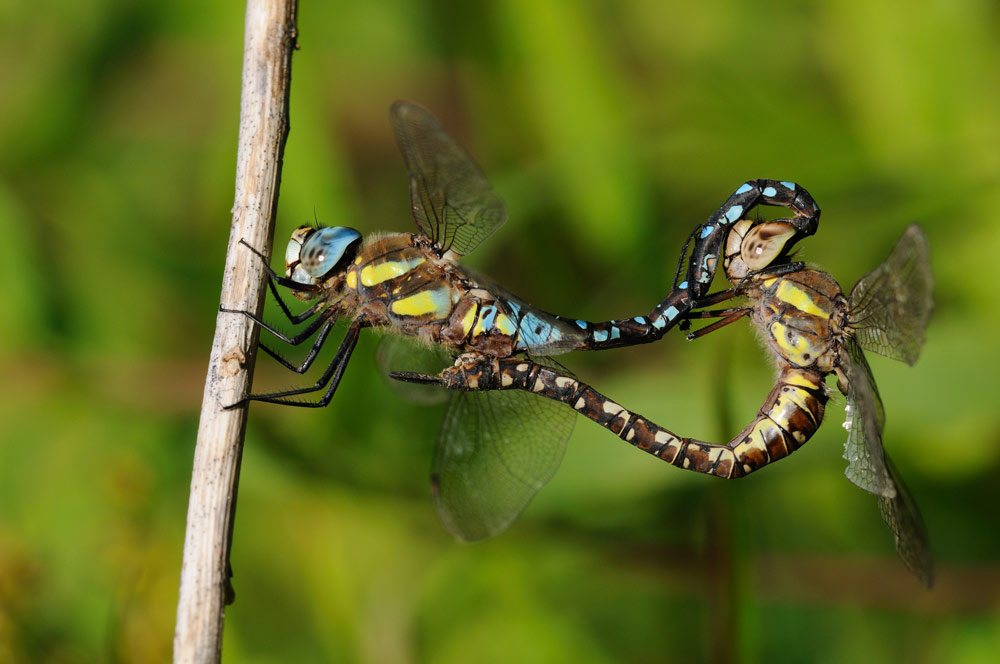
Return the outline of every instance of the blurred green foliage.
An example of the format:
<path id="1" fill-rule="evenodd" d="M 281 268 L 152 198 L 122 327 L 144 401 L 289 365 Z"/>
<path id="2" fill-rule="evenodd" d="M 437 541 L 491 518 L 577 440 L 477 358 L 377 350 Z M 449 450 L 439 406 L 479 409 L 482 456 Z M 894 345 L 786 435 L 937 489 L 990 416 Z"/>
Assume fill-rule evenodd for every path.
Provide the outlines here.
<path id="1" fill-rule="evenodd" d="M 623 444 L 591 422 L 580 422 L 560 471 L 508 533 L 480 545 L 457 545 L 434 520 L 426 479 L 441 409 L 401 401 L 376 372 L 374 334 L 363 339 L 332 407 L 316 413 L 256 405 L 251 409 L 232 552 L 237 601 L 226 613 L 224 657 L 227 662 L 427 662 L 992 661 L 1000 646 L 1000 568 L 998 558 L 1000 416 L 996 406 L 996 252 L 1000 242 L 1000 10 L 982 1 L 740 3 L 383 1 L 302 4 L 277 235 L 279 248 L 293 227 L 314 220 L 371 230 L 411 231 L 404 174 L 387 121 L 387 106 L 398 97 L 424 103 L 470 149 L 508 204 L 512 219 L 468 261 L 543 309 L 597 320 L 646 312 L 666 292 L 683 238 L 744 180 L 760 177 L 791 179 L 808 188 L 824 210 L 819 234 L 801 245 L 802 254 L 848 285 L 883 258 L 908 222 L 925 225 L 937 276 L 937 310 L 916 368 L 872 358 L 889 416 L 886 443 L 924 512 L 939 564 L 937 587 L 926 593 L 897 561 L 873 500 L 844 480 L 838 403 L 815 439 L 791 459 L 734 484 L 677 471 Z M 51 2 L 0 6 L 0 302 L 0 662 L 154 662 L 170 657 L 191 459 L 229 226 L 238 115 L 243 18 L 239 3 Z M 755 413 L 773 377 L 745 324 L 689 344 L 677 333 L 652 346 L 564 358 L 570 367 L 608 395 L 682 434 L 725 440 Z M 282 387 L 291 380 L 272 363 L 259 363 L 257 387 Z"/>

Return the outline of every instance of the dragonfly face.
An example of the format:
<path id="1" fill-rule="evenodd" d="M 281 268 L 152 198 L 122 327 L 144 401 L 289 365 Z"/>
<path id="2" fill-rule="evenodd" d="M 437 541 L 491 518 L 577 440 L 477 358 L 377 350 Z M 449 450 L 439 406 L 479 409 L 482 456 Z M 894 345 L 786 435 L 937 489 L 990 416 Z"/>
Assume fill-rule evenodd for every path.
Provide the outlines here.
<path id="1" fill-rule="evenodd" d="M 319 286 L 330 280 L 343 275 L 356 255 L 362 241 L 362 235 L 357 231 L 347 227 L 322 227 L 300 226 L 292 234 L 285 251 L 286 276 L 297 283 L 309 286 Z M 294 294 L 304 300 L 312 299 L 317 293 L 313 290 L 292 291 Z"/>

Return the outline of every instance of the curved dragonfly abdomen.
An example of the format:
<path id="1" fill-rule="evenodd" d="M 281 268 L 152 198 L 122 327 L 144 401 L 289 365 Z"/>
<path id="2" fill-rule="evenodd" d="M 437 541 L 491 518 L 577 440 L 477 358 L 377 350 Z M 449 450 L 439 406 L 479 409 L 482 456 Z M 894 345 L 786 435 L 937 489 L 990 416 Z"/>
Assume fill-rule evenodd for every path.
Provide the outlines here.
<path id="1" fill-rule="evenodd" d="M 563 403 L 642 450 L 680 468 L 725 478 L 742 477 L 791 454 L 810 439 L 822 422 L 828 394 L 824 379 L 835 374 L 839 390 L 847 397 L 847 476 L 853 483 L 877 496 L 882 517 L 895 536 L 897 554 L 927 587 L 933 583 L 933 564 L 928 540 L 920 513 L 883 447 L 884 410 L 861 347 L 913 364 L 916 359 L 933 305 L 932 284 L 925 237 L 918 226 L 908 227 L 885 263 L 863 277 L 846 298 L 832 277 L 817 270 L 798 269 L 779 275 L 755 275 L 756 262 L 767 258 L 789 230 L 769 222 L 756 223 L 746 220 L 734 225 L 725 256 L 727 275 L 751 306 L 697 313 L 695 317 L 721 317 L 725 324 L 750 315 L 780 367 L 779 378 L 753 421 L 727 444 L 716 444 L 680 436 L 631 411 L 559 369 L 516 358 L 492 358 L 469 353 L 436 377 L 397 374 L 397 379 L 436 382 L 453 390 L 520 390 Z M 699 336 L 714 325 L 688 336 Z"/>

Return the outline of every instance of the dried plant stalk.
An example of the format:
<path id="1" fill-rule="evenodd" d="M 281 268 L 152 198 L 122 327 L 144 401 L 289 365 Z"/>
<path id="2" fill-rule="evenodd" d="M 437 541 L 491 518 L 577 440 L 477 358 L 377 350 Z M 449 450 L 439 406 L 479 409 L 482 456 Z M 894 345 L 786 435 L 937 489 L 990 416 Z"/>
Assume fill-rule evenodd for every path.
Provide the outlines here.
<path id="1" fill-rule="evenodd" d="M 251 384 L 257 328 L 244 316 L 220 313 L 212 346 L 193 465 L 174 644 L 174 663 L 205 663 L 220 661 L 224 605 L 233 599 L 228 576 L 228 561 L 247 409 L 222 410 L 243 397 Z M 270 255 L 284 146 L 287 135 L 291 58 L 296 39 L 296 0 L 248 0 L 245 18 L 245 36 L 235 194 L 230 235 L 221 294 L 222 307 L 262 312 L 265 284 L 262 261 L 238 243 L 242 239 Z"/>

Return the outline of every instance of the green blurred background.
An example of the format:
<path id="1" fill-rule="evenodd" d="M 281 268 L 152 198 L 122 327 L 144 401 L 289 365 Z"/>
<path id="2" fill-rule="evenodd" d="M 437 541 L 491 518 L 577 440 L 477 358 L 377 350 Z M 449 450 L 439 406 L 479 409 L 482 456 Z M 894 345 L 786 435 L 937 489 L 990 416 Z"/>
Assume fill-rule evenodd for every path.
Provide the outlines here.
<path id="1" fill-rule="evenodd" d="M 511 220 L 467 261 L 543 309 L 594 320 L 645 313 L 667 290 L 681 243 L 741 182 L 760 177 L 794 180 L 809 189 L 824 210 L 819 234 L 801 245 L 802 254 L 848 286 L 883 259 L 907 223 L 923 223 L 933 248 L 937 305 L 922 358 L 914 368 L 872 357 L 888 415 L 886 444 L 922 508 L 935 548 L 939 583 L 926 592 L 897 560 L 873 499 L 844 479 L 842 401 L 831 404 L 827 425 L 795 456 L 737 483 L 682 472 L 636 450 L 590 422 L 579 421 L 560 471 L 508 533 L 476 546 L 456 543 L 436 522 L 426 481 L 442 407 L 419 407 L 396 397 L 374 366 L 375 334 L 365 335 L 332 406 L 311 412 L 255 404 L 250 413 L 232 556 L 237 601 L 226 612 L 224 658 L 226 662 L 314 662 L 993 661 L 1000 646 L 999 490 L 995 262 L 1000 239 L 1000 8 L 976 0 L 775 2 L 424 2 L 302 3 L 276 245 L 301 223 L 347 224 L 363 230 L 411 231 L 406 182 L 386 113 L 397 97 L 424 103 L 469 148 L 507 203 Z M 0 5 L 0 593 L 0 662 L 154 662 L 170 658 L 191 462 L 233 201 L 243 22 L 240 3 L 52 2 Z M 683 435 L 725 441 L 755 414 L 774 376 L 746 323 L 689 344 L 677 333 L 652 346 L 564 357 L 565 364 L 611 397 Z M 256 369 L 258 390 L 295 382 L 264 357 Z"/>

